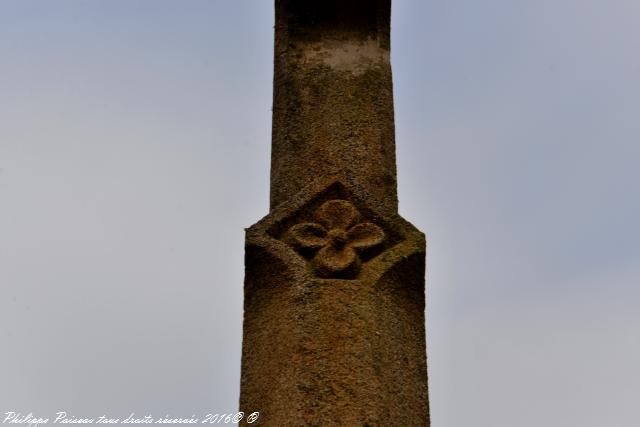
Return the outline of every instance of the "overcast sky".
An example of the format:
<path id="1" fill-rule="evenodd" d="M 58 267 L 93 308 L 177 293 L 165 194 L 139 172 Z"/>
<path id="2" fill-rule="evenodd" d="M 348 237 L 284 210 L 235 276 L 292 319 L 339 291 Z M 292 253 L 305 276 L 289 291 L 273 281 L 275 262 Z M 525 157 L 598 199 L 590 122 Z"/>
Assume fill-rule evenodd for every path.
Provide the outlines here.
<path id="1" fill-rule="evenodd" d="M 244 230 L 268 212 L 273 9 L 271 0 L 185 1 L 144 0 L 59 1 L 1 0 L 0 9 L 0 412 L 21 411 L 49 417 L 61 409 L 78 416 L 145 414 L 187 416 L 237 410 L 241 340 Z M 632 427 L 640 423 L 640 224 L 640 1 L 630 0 L 394 0 L 392 50 L 395 95 L 400 213 L 428 234 L 428 349 L 432 419 L 435 427 Z"/>

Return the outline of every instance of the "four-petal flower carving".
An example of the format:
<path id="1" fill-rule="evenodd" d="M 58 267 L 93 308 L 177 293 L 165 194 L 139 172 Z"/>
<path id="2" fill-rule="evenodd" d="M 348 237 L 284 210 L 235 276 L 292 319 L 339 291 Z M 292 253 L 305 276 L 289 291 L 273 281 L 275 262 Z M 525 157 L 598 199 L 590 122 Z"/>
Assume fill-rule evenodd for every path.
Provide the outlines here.
<path id="1" fill-rule="evenodd" d="M 312 264 L 317 273 L 323 277 L 352 276 L 358 273 L 361 262 L 358 252 L 382 243 L 385 236 L 383 230 L 375 224 L 366 222 L 357 223 L 360 215 L 351 202 L 344 200 L 332 200 L 324 203 L 315 213 L 316 223 L 302 223 L 292 226 L 288 232 L 288 242 L 295 248 L 302 252 L 315 253 L 312 260 Z"/>

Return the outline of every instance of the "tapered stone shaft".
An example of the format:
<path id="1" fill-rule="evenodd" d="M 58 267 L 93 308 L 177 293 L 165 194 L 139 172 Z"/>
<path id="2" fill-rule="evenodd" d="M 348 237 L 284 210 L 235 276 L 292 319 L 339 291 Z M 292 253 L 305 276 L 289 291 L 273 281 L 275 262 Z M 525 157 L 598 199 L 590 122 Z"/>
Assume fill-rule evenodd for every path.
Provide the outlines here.
<path id="1" fill-rule="evenodd" d="M 276 2 L 275 55 L 271 190 L 271 208 L 275 207 L 298 192 L 317 177 L 341 173 L 358 180 L 370 193 L 372 203 L 384 210 L 397 211 L 394 123 L 389 33 L 390 1 L 364 0 L 309 1 L 281 0 Z"/>
<path id="2" fill-rule="evenodd" d="M 267 426 L 429 426 L 424 316 L 424 235 L 397 214 L 393 97 L 389 51 L 390 0 L 276 0 L 275 54 L 270 213 L 247 231 L 245 259 L 245 308 L 240 408 L 247 414 L 260 411 L 259 424 Z"/>

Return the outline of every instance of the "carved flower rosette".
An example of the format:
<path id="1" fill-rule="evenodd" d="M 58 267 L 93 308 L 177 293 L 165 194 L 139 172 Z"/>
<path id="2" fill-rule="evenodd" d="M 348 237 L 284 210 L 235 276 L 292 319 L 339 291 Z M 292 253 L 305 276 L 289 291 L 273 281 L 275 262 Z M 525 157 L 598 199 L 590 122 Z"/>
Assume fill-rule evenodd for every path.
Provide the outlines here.
<path id="1" fill-rule="evenodd" d="M 362 261 L 361 254 L 366 250 L 381 244 L 386 236 L 379 226 L 369 222 L 359 222 L 360 214 L 351 202 L 344 200 L 330 200 L 321 205 L 314 214 L 316 222 L 306 222 L 297 224 L 291 227 L 286 234 L 286 241 L 299 252 L 309 259 L 314 272 L 320 277 L 327 278 L 353 278 L 359 273 Z"/>

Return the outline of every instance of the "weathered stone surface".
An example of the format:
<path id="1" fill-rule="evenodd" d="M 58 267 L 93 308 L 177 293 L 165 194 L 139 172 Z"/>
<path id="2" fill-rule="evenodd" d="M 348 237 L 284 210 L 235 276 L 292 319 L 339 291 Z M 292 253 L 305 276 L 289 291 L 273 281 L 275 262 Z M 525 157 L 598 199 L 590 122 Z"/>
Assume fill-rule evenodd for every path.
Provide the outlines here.
<path id="1" fill-rule="evenodd" d="M 335 1 L 329 0 L 278 0 L 276 5 L 274 96 L 273 111 L 271 181 L 271 209 L 303 189 L 319 176 L 328 176 L 341 173 L 356 179 L 369 190 L 372 203 L 384 211 L 397 212 L 396 177 L 392 87 L 389 44 L 390 1 L 362 0 Z"/>
<path id="2" fill-rule="evenodd" d="M 390 0 L 276 0 L 276 27 L 271 198 L 270 214 L 246 231 L 245 313 L 240 408 L 247 413 L 260 410 L 260 426 L 396 426 L 429 426 L 424 320 L 424 235 L 397 214 L 393 109 L 389 47 Z"/>

